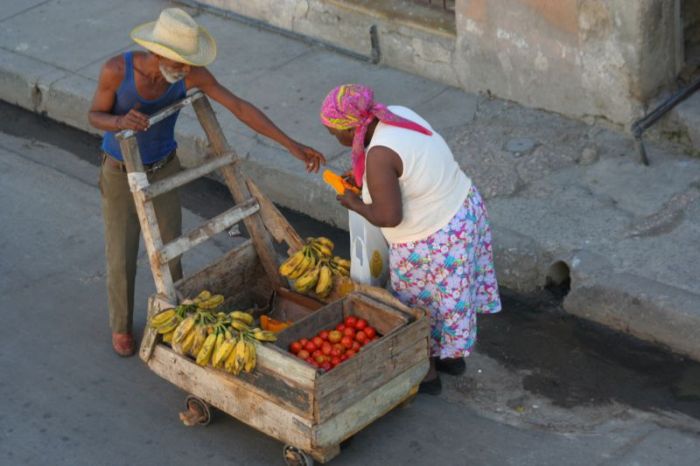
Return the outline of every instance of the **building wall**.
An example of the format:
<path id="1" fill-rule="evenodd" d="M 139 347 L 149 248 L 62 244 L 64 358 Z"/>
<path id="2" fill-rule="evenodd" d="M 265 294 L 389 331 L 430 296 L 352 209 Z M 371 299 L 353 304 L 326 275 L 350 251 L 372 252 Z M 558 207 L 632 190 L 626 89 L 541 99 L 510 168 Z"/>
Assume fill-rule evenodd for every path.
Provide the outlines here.
<path id="1" fill-rule="evenodd" d="M 454 23 L 445 26 L 445 13 L 420 7 L 406 0 L 201 0 L 197 2 L 267 22 L 275 26 L 323 40 L 365 55 L 370 53 L 369 27 L 374 24 L 378 27 L 383 64 L 401 69 L 474 92 L 490 92 L 499 97 L 578 118 L 604 119 L 625 126 L 641 115 L 646 104 L 661 88 L 671 82 L 680 68 L 683 48 L 679 44 L 678 27 L 682 28 L 680 0 L 456 0 Z"/>

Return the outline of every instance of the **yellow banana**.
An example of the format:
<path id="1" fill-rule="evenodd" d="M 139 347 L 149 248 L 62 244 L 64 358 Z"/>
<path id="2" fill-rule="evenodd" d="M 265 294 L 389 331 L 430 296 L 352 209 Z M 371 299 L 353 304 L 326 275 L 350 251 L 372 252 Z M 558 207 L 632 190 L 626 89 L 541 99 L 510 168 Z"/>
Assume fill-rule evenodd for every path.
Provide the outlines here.
<path id="1" fill-rule="evenodd" d="M 252 342 L 246 342 L 248 348 L 248 352 L 245 364 L 244 369 L 246 373 L 250 373 L 255 368 L 257 360 L 256 353 L 256 345 Z"/>
<path id="2" fill-rule="evenodd" d="M 254 320 L 253 316 L 249 313 L 241 311 L 233 311 L 229 314 L 232 319 L 233 319 L 241 321 L 249 325 L 251 325 L 252 324 Z"/>
<path id="3" fill-rule="evenodd" d="M 252 335 L 256 340 L 269 342 L 273 342 L 277 340 L 277 336 L 274 332 L 262 330 L 260 330 L 253 332 Z"/>
<path id="4" fill-rule="evenodd" d="M 201 366 L 206 366 L 209 362 L 214 346 L 216 342 L 217 334 L 213 333 L 208 335 L 204 342 L 201 349 L 197 354 L 196 363 Z"/>
<path id="5" fill-rule="evenodd" d="M 315 242 L 324 246 L 330 249 L 330 250 L 334 249 L 334 244 L 329 238 L 325 237 L 318 237 L 313 239 Z"/>
<path id="6" fill-rule="evenodd" d="M 293 280 L 297 279 L 306 272 L 311 265 L 312 260 L 309 253 L 307 252 L 305 247 L 304 250 L 304 254 L 302 259 L 298 265 L 286 276 Z"/>
<path id="7" fill-rule="evenodd" d="M 236 351 L 238 340 L 231 340 L 232 347 L 230 353 L 226 358 L 224 364 L 224 370 L 227 372 L 232 373 L 234 368 L 236 357 Z"/>
<path id="8" fill-rule="evenodd" d="M 203 345 L 207 337 L 207 328 L 202 325 L 196 327 L 194 339 L 190 348 L 190 354 L 196 357 Z"/>
<path id="9" fill-rule="evenodd" d="M 294 289 L 300 293 L 306 293 L 312 289 L 316 284 L 318 280 L 320 272 L 320 268 L 317 267 L 311 270 L 302 276 L 297 279 L 294 284 Z"/>
<path id="10" fill-rule="evenodd" d="M 176 329 L 180 322 L 180 318 L 176 313 L 173 317 L 157 328 L 157 332 L 160 334 L 166 334 L 172 332 Z"/>
<path id="11" fill-rule="evenodd" d="M 197 335 L 197 329 L 192 329 L 183 339 L 178 345 L 173 345 L 174 349 L 182 354 L 187 354 L 191 349 Z"/>
<path id="12" fill-rule="evenodd" d="M 234 375 L 238 375 L 244 367 L 247 356 L 248 351 L 247 346 L 243 338 L 239 338 L 234 349 L 234 360 L 231 371 Z"/>
<path id="13" fill-rule="evenodd" d="M 303 261 L 304 257 L 304 250 L 302 249 L 292 255 L 280 265 L 279 269 L 279 273 L 283 276 L 287 276 Z"/>
<path id="14" fill-rule="evenodd" d="M 336 265 L 349 269 L 351 265 L 351 261 L 343 258 L 339 256 L 334 256 L 333 261 Z"/>
<path id="15" fill-rule="evenodd" d="M 333 286 L 333 282 L 332 273 L 330 267 L 324 265 L 320 267 L 319 277 L 317 283 L 315 287 L 315 292 L 318 296 L 323 297 L 327 296 L 331 291 Z"/>
<path id="16" fill-rule="evenodd" d="M 224 341 L 224 335 L 223 331 L 221 331 L 216 334 L 216 338 L 214 347 L 212 355 L 218 350 L 223 343 Z"/>
<path id="17" fill-rule="evenodd" d="M 199 302 L 198 307 L 202 309 L 214 309 L 220 305 L 224 302 L 224 296 L 220 294 L 212 295 L 209 299 Z"/>
<path id="18" fill-rule="evenodd" d="M 241 321 L 236 319 L 232 319 L 231 324 L 230 324 L 233 329 L 240 331 L 247 331 L 250 329 L 249 325 L 244 322 Z"/>
<path id="19" fill-rule="evenodd" d="M 198 303 L 204 301 L 208 299 L 212 296 L 211 292 L 207 290 L 203 290 L 192 300 L 196 303 Z"/>
<path id="20" fill-rule="evenodd" d="M 171 332 L 163 335 L 162 341 L 165 343 L 170 344 L 172 344 L 173 334 L 175 332 Z"/>
<path id="21" fill-rule="evenodd" d="M 189 333 L 195 325 L 195 317 L 191 315 L 182 320 L 176 329 L 173 336 L 172 340 L 174 344 L 180 344 L 183 340 Z"/>
<path id="22" fill-rule="evenodd" d="M 162 325 L 171 319 L 176 314 L 176 310 L 173 308 L 162 311 L 159 313 L 152 317 L 150 323 L 151 327 L 156 328 Z"/>
<path id="23" fill-rule="evenodd" d="M 328 258 L 332 257 L 332 249 L 322 244 L 318 243 L 312 243 L 312 247 L 321 257 L 325 257 Z"/>
<path id="24" fill-rule="evenodd" d="M 219 368 L 225 362 L 230 354 L 234 348 L 234 342 L 230 339 L 225 339 L 218 349 L 214 351 L 212 358 L 212 367 Z"/>

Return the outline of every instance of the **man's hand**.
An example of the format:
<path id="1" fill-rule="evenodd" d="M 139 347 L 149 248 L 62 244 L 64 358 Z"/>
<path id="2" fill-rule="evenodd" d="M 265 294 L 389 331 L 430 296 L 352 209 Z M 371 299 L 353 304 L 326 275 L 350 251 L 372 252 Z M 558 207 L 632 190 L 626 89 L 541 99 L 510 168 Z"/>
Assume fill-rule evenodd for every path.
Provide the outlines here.
<path id="1" fill-rule="evenodd" d="M 321 164 L 326 164 L 326 159 L 321 153 L 310 147 L 298 143 L 289 151 L 292 155 L 305 163 L 307 172 L 312 172 L 317 173 Z"/>
<path id="2" fill-rule="evenodd" d="M 118 117 L 116 122 L 117 126 L 120 130 L 125 130 L 144 131 L 148 129 L 149 125 L 149 117 L 146 115 L 132 108 L 126 115 L 122 115 Z"/>

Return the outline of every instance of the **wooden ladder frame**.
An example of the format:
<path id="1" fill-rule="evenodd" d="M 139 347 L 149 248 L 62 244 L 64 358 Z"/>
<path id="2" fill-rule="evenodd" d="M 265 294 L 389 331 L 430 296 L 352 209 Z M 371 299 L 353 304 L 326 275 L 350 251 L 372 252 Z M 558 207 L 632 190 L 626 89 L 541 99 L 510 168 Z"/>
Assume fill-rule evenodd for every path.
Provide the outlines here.
<path id="1" fill-rule="evenodd" d="M 175 284 L 168 265 L 169 261 L 181 256 L 184 252 L 243 221 L 248 231 L 262 265 L 274 289 L 280 288 L 286 281 L 278 272 L 277 256 L 271 241 L 286 242 L 291 252 L 303 247 L 303 241 L 275 206 L 250 179 L 244 178 L 240 171 L 240 159 L 229 145 L 208 99 L 201 91 L 195 89 L 190 92 L 186 98 L 167 107 L 149 118 L 149 127 L 172 115 L 191 103 L 213 151 L 213 155 L 196 167 L 184 170 L 166 179 L 150 184 L 145 172 L 134 131 L 126 130 L 117 134 L 127 171 L 128 182 L 133 196 L 159 300 L 162 305 L 148 305 L 148 319 L 167 305 L 174 307 L 178 302 Z M 235 202 L 235 206 L 167 244 L 163 244 L 162 237 L 153 203 L 154 198 L 217 170 L 221 174 Z M 140 356 L 144 361 L 149 361 L 156 343 L 157 331 L 147 326 L 141 343 Z"/>

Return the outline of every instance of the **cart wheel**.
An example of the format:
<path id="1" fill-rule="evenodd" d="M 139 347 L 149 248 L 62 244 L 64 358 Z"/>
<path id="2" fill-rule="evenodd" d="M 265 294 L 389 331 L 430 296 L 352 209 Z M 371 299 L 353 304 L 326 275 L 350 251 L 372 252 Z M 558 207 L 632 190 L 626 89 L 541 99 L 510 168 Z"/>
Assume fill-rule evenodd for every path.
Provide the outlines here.
<path id="1" fill-rule="evenodd" d="M 209 405 L 203 400 L 193 395 L 188 395 L 185 401 L 186 410 L 178 414 L 182 422 L 187 426 L 193 426 L 197 425 L 206 426 L 211 422 L 212 416 L 212 412 Z"/>
<path id="2" fill-rule="evenodd" d="M 285 445 L 283 451 L 283 455 L 285 462 L 288 466 L 313 466 L 314 460 L 307 454 L 303 451 L 293 446 L 289 445 Z"/>

